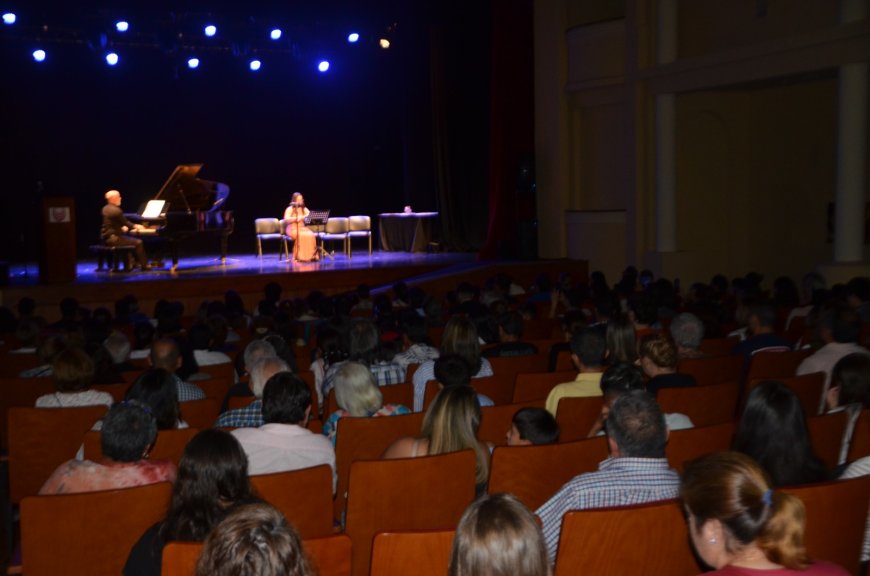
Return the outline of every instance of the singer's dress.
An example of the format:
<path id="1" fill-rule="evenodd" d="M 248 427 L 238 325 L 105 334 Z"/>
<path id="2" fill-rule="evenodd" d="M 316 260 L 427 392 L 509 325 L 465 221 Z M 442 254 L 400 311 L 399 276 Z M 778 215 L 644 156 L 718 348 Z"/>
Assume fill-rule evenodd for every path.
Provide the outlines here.
<path id="1" fill-rule="evenodd" d="M 285 210 L 284 217 L 286 224 L 286 234 L 294 240 L 294 258 L 298 261 L 311 261 L 316 259 L 317 247 L 316 237 L 314 233 L 305 226 L 304 218 L 308 216 L 310 212 L 306 207 L 301 209 L 292 206 Z"/>

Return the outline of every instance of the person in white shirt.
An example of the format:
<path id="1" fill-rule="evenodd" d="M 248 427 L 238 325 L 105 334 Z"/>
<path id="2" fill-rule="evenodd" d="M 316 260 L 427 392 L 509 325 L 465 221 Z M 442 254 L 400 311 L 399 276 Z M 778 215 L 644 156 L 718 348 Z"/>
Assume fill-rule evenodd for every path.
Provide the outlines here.
<path id="1" fill-rule="evenodd" d="M 239 428 L 232 432 L 242 446 L 249 460 L 248 473 L 252 475 L 273 473 L 308 468 L 327 463 L 333 470 L 333 490 L 335 486 L 335 452 L 332 444 L 325 436 L 311 432 L 305 427 L 311 412 L 312 398 L 308 386 L 297 376 L 289 372 L 279 372 L 268 380 L 263 391 L 262 403 L 263 425 L 258 428 Z"/>

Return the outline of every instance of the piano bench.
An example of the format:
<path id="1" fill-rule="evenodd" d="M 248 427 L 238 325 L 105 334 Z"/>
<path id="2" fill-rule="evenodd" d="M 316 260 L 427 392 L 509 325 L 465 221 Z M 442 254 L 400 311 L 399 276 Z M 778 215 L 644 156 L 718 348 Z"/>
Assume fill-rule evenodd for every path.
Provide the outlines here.
<path id="1" fill-rule="evenodd" d="M 102 244 L 97 244 L 89 246 L 89 250 L 97 255 L 97 271 L 104 271 L 104 263 L 110 272 L 115 272 L 120 271 L 120 267 L 123 262 L 125 272 L 132 270 L 132 258 L 135 248 L 134 246 L 109 246 Z"/>

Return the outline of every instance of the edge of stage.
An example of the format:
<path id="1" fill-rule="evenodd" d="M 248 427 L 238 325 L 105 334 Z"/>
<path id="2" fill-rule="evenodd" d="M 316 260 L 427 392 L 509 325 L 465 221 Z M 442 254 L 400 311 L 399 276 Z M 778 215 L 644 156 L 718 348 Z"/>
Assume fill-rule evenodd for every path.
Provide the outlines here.
<path id="1" fill-rule="evenodd" d="M 498 271 L 507 270 L 519 283 L 528 284 L 540 272 L 555 274 L 562 272 L 585 275 L 587 271 L 586 262 L 565 260 L 519 261 L 479 260 L 477 253 L 417 253 L 376 251 L 370 256 L 364 251 L 356 251 L 351 259 L 341 253 L 318 262 L 296 263 L 286 261 L 273 250 L 260 257 L 249 254 L 230 254 L 225 264 L 213 255 L 182 257 L 175 273 L 168 266 L 148 271 L 119 272 L 97 271 L 96 259 L 78 260 L 75 281 L 64 284 L 39 284 L 38 266 L 33 263 L 11 265 L 8 285 L 0 288 L 0 304 L 13 307 L 20 298 L 27 296 L 37 300 L 37 313 L 49 320 L 58 316 L 58 304 L 64 297 L 73 297 L 88 309 L 104 306 L 112 310 L 115 301 L 129 294 L 136 297 L 142 310 L 149 313 L 157 301 L 163 299 L 184 302 L 186 313 L 191 315 L 204 300 L 221 299 L 226 291 L 232 289 L 240 293 L 248 309 L 253 309 L 262 297 L 264 285 L 275 280 L 283 287 L 282 298 L 303 297 L 315 289 L 330 294 L 352 291 L 361 283 L 367 284 L 375 291 L 388 288 L 399 280 L 424 286 L 427 291 L 446 292 L 464 280 L 479 285 Z"/>

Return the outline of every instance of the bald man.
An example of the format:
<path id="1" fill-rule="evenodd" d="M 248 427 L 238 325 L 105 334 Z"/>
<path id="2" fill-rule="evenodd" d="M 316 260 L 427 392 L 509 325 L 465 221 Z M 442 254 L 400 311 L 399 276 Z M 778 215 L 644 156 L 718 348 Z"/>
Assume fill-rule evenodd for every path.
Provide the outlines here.
<path id="1" fill-rule="evenodd" d="M 125 216 L 121 208 L 121 193 L 116 190 L 110 190 L 105 194 L 106 204 L 102 210 L 102 222 L 101 235 L 106 246 L 134 246 L 137 263 L 143 271 L 148 270 L 148 266 L 143 244 L 141 239 L 126 235 L 132 229 L 140 229 L 144 226 L 130 222 Z"/>

